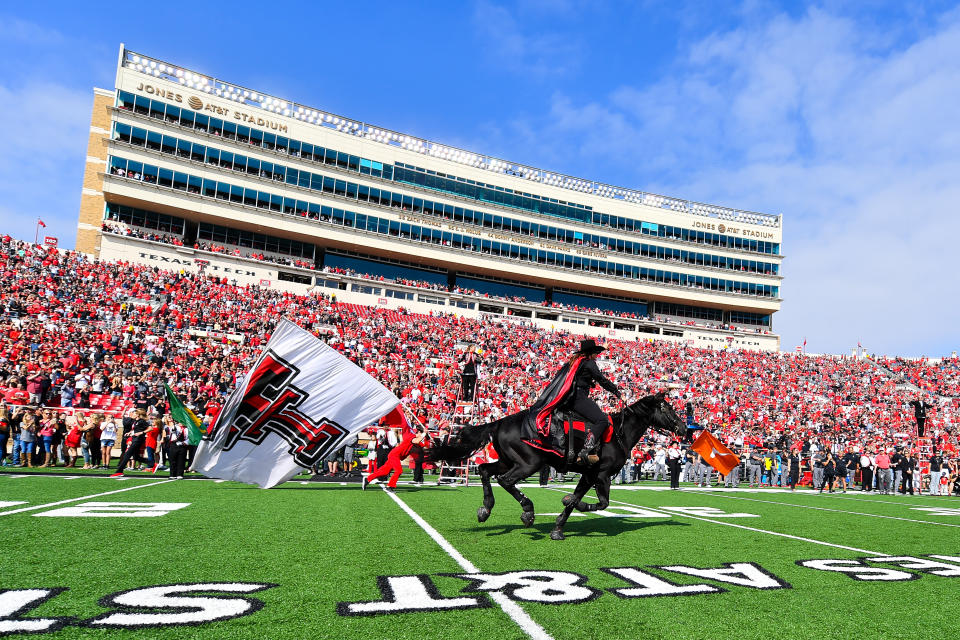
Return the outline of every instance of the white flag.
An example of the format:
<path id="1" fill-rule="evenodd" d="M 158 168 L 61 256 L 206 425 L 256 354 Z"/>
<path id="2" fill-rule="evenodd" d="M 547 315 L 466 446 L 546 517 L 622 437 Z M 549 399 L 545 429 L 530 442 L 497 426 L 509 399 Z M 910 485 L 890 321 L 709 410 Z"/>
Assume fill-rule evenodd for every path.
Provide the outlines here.
<path id="1" fill-rule="evenodd" d="M 388 413 L 399 404 L 399 400 L 378 381 L 325 343 L 289 321 L 281 320 L 264 351 L 228 399 L 209 433 L 198 446 L 192 469 L 210 477 L 240 481 L 270 488 L 293 477 L 303 469 L 319 464 L 350 437 Z"/>

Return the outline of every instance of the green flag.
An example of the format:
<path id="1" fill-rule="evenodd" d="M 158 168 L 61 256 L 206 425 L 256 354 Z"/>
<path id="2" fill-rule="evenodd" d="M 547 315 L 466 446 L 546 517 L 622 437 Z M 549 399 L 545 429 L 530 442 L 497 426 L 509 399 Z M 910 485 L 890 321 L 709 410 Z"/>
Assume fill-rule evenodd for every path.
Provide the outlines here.
<path id="1" fill-rule="evenodd" d="M 201 420 L 188 408 L 182 403 L 169 386 L 165 383 L 167 399 L 170 406 L 170 413 L 172 418 L 177 422 L 186 427 L 188 434 L 188 443 L 195 446 L 199 444 L 203 435 L 203 431 L 201 425 Z"/>

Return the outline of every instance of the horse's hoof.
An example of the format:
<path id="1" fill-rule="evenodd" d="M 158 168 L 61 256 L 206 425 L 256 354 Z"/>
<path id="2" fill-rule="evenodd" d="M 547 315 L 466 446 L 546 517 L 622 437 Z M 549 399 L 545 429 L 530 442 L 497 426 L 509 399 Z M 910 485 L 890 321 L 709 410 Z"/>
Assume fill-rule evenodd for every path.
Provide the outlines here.
<path id="1" fill-rule="evenodd" d="M 535 517 L 535 513 L 532 511 L 523 511 L 521 515 L 521 520 L 524 525 L 528 527 L 533 525 Z"/>
<path id="2" fill-rule="evenodd" d="M 555 530 L 551 531 L 550 537 L 552 540 L 556 540 L 561 541 L 565 539 L 565 537 L 562 531 L 558 529 L 553 529 Z"/>
<path id="3" fill-rule="evenodd" d="M 570 506 L 573 502 L 575 498 L 573 494 L 566 494 L 562 499 L 562 504 L 566 507 Z"/>
<path id="4" fill-rule="evenodd" d="M 482 523 L 486 521 L 489 517 L 491 513 L 491 510 L 485 507 L 480 507 L 477 512 L 477 516 L 478 522 Z"/>

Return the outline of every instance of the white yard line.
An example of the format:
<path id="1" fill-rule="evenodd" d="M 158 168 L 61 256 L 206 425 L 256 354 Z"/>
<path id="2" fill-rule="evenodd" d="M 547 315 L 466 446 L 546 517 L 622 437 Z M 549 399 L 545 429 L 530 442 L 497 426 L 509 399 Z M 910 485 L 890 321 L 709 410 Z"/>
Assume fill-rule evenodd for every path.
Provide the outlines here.
<path id="1" fill-rule="evenodd" d="M 876 556 L 886 556 L 891 555 L 880 552 L 862 549 L 813 539 L 799 536 L 761 529 L 700 516 L 696 516 L 679 512 L 660 512 L 666 516 L 687 518 L 736 528 L 795 540 L 825 546 L 833 547 Z M 611 503 L 615 503 L 648 509 L 652 511 L 658 511 L 658 509 L 623 501 L 610 500 Z"/>
<path id="2" fill-rule="evenodd" d="M 468 560 L 428 523 L 393 492 L 389 491 L 381 485 L 387 495 L 395 502 L 467 573 L 480 573 L 479 569 Z M 503 611 L 533 640 L 554 640 L 551 636 L 537 623 L 515 602 L 511 600 L 502 592 L 492 592 L 488 596 L 498 604 Z"/>
<path id="3" fill-rule="evenodd" d="M 23 512 L 47 508 L 78 501 L 134 490 L 146 487 L 149 487 L 174 481 L 176 479 L 169 479 L 136 486 L 129 487 L 91 495 L 49 503 L 0 512 L 0 516 L 5 516 Z"/>
<path id="4" fill-rule="evenodd" d="M 960 528 L 960 524 L 945 523 L 885 515 L 850 511 L 810 505 L 802 505 L 791 503 L 739 496 L 725 495 L 718 493 L 714 493 L 696 492 L 705 495 L 728 499 L 740 500 L 808 509 L 862 516 L 903 521 L 915 523 L 929 524 L 933 525 Z M 885 504 L 901 504 L 903 503 L 887 502 Z"/>

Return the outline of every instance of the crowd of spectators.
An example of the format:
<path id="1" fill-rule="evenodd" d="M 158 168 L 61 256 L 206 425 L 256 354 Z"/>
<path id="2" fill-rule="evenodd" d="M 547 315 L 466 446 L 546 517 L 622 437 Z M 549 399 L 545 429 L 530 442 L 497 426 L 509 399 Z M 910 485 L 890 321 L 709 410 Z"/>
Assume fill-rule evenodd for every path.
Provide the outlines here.
<path id="1" fill-rule="evenodd" d="M 948 359 L 933 361 L 922 359 L 887 358 L 883 357 L 878 362 L 889 370 L 903 382 L 926 390 L 930 392 L 941 396 L 956 397 L 960 389 L 960 359 L 953 357 Z"/>
<path id="2" fill-rule="evenodd" d="M 434 282 L 400 277 L 393 278 L 358 272 L 352 269 L 326 266 L 321 270 L 325 273 L 332 273 L 384 283 L 392 283 L 429 290 L 446 292 L 510 303 L 540 305 L 546 308 L 592 314 L 617 319 L 640 321 L 654 321 L 658 323 L 761 334 L 771 334 L 769 330 L 763 327 L 738 326 L 726 323 L 674 318 L 657 314 L 652 316 L 623 311 L 612 311 L 608 309 L 561 303 L 553 301 L 533 302 L 522 296 L 501 296 L 458 285 L 451 286 Z M 316 265 L 312 261 L 259 252 L 243 251 L 241 247 L 222 245 L 210 242 L 198 241 L 193 244 L 194 249 L 316 271 Z M 148 229 L 143 229 L 114 221 L 102 223 L 102 230 L 109 233 L 180 246 L 185 245 L 176 235 L 156 233 Z"/>
<path id="3" fill-rule="evenodd" d="M 582 336 L 496 319 L 475 320 L 450 314 L 417 315 L 402 311 L 359 310 L 319 291 L 304 296 L 256 286 L 237 286 L 222 278 L 117 261 L 100 262 L 78 253 L 16 241 L 5 235 L 0 241 L 0 383 L 6 404 L 81 410 L 103 396 L 116 397 L 124 409 L 137 408 L 159 416 L 164 412 L 164 382 L 208 422 L 217 414 L 226 395 L 258 354 L 282 316 L 326 336 L 329 343 L 390 388 L 423 420 L 453 421 L 459 388 L 459 362 L 466 347 L 479 353 L 480 380 L 473 420 L 491 420 L 529 406 Z M 934 361 L 882 360 L 882 367 L 865 358 L 698 348 L 659 340 L 610 341 L 602 364 L 610 378 L 634 398 L 669 387 L 680 409 L 688 402 L 692 419 L 738 449 L 782 450 L 785 440 L 807 450 L 875 451 L 916 448 L 914 417 L 907 403 L 918 395 L 901 378 L 932 384 L 928 444 L 951 459 L 956 457 L 960 400 L 957 358 Z"/>

